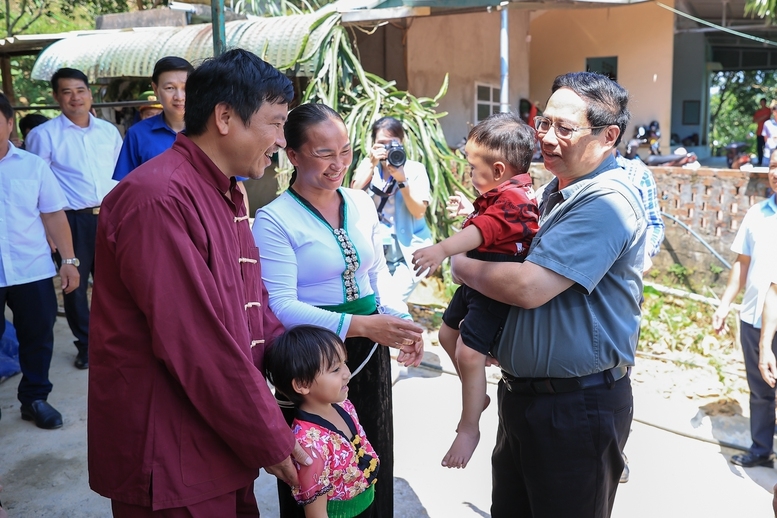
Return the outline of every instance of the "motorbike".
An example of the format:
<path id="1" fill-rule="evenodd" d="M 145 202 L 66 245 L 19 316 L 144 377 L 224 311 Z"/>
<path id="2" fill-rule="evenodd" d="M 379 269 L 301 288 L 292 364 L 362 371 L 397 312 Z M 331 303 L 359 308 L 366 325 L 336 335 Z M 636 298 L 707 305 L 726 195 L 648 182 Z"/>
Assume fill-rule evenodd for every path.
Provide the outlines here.
<path id="1" fill-rule="evenodd" d="M 735 142 L 725 146 L 727 163 L 728 168 L 733 169 L 739 169 L 743 164 L 750 163 L 751 159 L 750 154 L 746 152 L 750 145 L 744 142 Z"/>
<path id="2" fill-rule="evenodd" d="M 631 159 L 637 159 L 641 160 L 648 166 L 680 167 L 682 166 L 696 164 L 698 159 L 694 153 L 689 153 L 683 148 L 679 148 L 672 154 L 666 155 L 654 154 L 648 155 L 644 161 L 637 155 L 635 151 L 640 145 L 640 141 L 636 139 L 632 139 L 627 143 L 625 157 Z"/>
<path id="3" fill-rule="evenodd" d="M 627 145 L 625 156 L 630 159 L 636 157 L 638 148 L 646 144 L 649 147 L 650 155 L 660 155 L 660 139 L 661 135 L 659 123 L 656 121 L 651 121 L 649 125 L 645 126 L 638 126 L 635 130 L 635 137 L 631 139 Z"/>

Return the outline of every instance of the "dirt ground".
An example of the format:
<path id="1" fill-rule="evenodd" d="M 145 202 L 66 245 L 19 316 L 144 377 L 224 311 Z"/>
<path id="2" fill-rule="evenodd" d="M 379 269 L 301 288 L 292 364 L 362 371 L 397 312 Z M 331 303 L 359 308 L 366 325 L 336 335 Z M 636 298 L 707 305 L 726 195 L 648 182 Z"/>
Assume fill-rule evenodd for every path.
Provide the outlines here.
<path id="1" fill-rule="evenodd" d="M 665 353 L 640 356 L 631 377 L 635 395 L 635 421 L 627 449 L 633 478 L 619 489 L 613 514 L 614 518 L 647 516 L 770 517 L 771 488 L 777 481 L 777 470 L 763 468 L 741 469 L 728 464 L 730 455 L 749 445 L 747 393 L 741 363 L 732 358 L 717 370 L 696 354 Z M 494 404 L 483 415 L 481 443 L 467 470 L 448 470 L 438 467 L 458 417 L 459 381 L 449 373 L 453 369 L 435 339 L 441 313 L 439 306 L 413 305 L 413 314 L 430 329 L 425 337 L 429 369 L 397 369 L 394 385 L 396 445 L 396 517 L 489 517 L 490 485 L 489 454 L 493 447 L 497 418 Z M 46 431 L 20 419 L 16 390 L 18 375 L 0 384 L 0 482 L 6 487 L 0 497 L 11 518 L 110 517 L 110 502 L 89 490 L 86 466 L 86 389 L 89 372 L 76 370 L 72 364 L 76 352 L 64 318 L 57 318 L 51 373 L 54 389 L 48 400 L 63 413 L 65 424 L 60 430 Z M 264 474 L 257 479 L 256 492 L 263 517 L 278 516 L 273 479 Z M 423 290 L 413 296 L 416 303 L 436 303 L 434 290 L 427 296 Z M 498 369 L 490 369 L 489 393 L 494 400 Z M 434 441 L 417 439 L 439 429 Z"/>

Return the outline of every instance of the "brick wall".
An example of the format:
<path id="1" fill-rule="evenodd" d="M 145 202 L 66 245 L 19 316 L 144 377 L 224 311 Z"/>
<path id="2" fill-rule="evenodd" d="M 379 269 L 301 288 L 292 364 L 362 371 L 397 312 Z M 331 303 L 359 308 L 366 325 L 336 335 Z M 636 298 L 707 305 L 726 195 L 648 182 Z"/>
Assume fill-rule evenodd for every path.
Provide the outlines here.
<path id="1" fill-rule="evenodd" d="M 689 227 L 730 264 L 737 256 L 730 251 L 731 244 L 745 214 L 749 208 L 771 194 L 767 174 L 734 170 L 702 168 L 695 170 L 672 167 L 652 168 L 657 186 L 661 210 Z M 706 285 L 720 295 L 728 277 L 728 270 L 705 246 L 680 224 L 665 217 L 666 235 L 661 251 L 654 259 L 654 268 L 648 275 L 659 282 L 684 284 L 695 291 L 703 292 Z M 541 164 L 532 164 L 531 173 L 537 187 L 547 182 L 551 177 Z"/>

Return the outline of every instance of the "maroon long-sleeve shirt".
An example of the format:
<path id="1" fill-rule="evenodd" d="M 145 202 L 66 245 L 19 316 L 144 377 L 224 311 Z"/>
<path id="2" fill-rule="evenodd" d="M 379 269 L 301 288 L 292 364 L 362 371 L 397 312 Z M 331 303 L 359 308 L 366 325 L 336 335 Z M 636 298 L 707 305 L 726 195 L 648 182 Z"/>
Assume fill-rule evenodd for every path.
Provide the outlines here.
<path id="1" fill-rule="evenodd" d="M 249 485 L 263 466 L 275 465 L 291 453 L 294 439 L 262 374 L 264 350 L 283 327 L 269 309 L 267 290 L 262 285 L 259 258 L 239 190 L 191 140 L 180 134 L 171 149 L 141 166 L 119 184 L 103 201 L 99 218 L 91 320 L 88 413 L 88 459 L 91 488 L 100 494 L 117 501 L 159 509 L 193 504 Z"/>

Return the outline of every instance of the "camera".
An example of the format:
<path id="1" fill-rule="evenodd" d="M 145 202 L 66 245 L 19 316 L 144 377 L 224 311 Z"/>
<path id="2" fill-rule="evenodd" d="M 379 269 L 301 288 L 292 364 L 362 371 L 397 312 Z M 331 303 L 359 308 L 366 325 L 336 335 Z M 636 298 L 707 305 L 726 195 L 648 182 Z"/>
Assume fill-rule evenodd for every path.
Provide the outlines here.
<path id="1" fill-rule="evenodd" d="M 392 166 L 396 168 L 403 166 L 406 162 L 406 154 L 403 146 L 398 140 L 392 140 L 391 143 L 384 146 L 387 153 L 386 161 Z"/>

